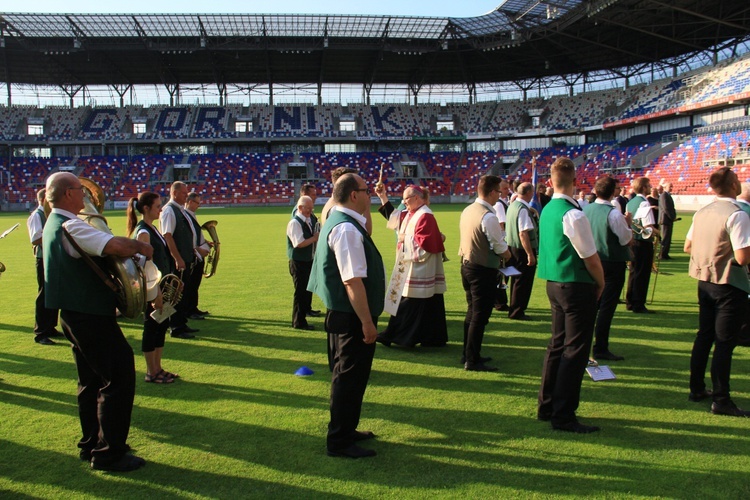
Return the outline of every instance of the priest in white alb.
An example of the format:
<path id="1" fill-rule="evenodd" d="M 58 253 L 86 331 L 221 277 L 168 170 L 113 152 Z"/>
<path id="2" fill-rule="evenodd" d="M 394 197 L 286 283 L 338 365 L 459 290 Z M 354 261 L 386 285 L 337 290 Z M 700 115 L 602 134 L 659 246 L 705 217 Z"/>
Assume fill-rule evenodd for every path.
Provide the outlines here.
<path id="1" fill-rule="evenodd" d="M 443 261 L 444 255 L 444 235 L 440 232 L 435 218 L 429 207 L 429 195 L 427 190 L 415 185 L 407 186 L 403 193 L 403 209 L 396 210 L 388 200 L 385 187 L 381 184 L 375 189 L 383 204 L 378 211 L 388 220 L 388 228 L 396 230 L 397 236 L 396 258 L 391 278 L 386 290 L 385 309 L 391 316 L 386 330 L 379 334 L 377 340 L 386 347 L 394 343 L 408 347 L 420 344 L 425 347 L 445 346 L 448 340 L 444 300 L 443 295 L 446 289 Z"/>

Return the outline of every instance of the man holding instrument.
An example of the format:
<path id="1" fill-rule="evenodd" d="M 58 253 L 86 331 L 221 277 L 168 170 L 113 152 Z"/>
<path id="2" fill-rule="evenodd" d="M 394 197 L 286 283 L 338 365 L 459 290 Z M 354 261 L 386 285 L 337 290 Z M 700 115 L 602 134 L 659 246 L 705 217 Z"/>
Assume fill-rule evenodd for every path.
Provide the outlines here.
<path id="1" fill-rule="evenodd" d="M 81 460 L 90 460 L 92 469 L 124 472 L 137 469 L 146 464 L 144 460 L 129 453 L 130 449 L 127 443 L 135 390 L 135 371 L 133 351 L 116 321 L 116 295 L 105 283 L 93 267 L 102 256 L 132 257 L 138 254 L 151 258 L 154 250 L 150 245 L 134 239 L 113 236 L 88 225 L 76 215 L 84 206 L 83 186 L 77 177 L 67 172 L 58 172 L 47 178 L 46 197 L 52 208 L 43 233 L 45 289 L 46 307 L 59 309 L 64 336 L 71 342 L 78 374 L 78 410 L 83 435 L 78 444 Z"/>
<path id="2" fill-rule="evenodd" d="M 632 267 L 628 279 L 628 284 L 626 294 L 626 309 L 636 313 L 654 313 L 645 306 L 647 298 L 654 256 L 654 246 L 653 239 L 658 233 L 653 211 L 645 196 L 651 192 L 650 180 L 646 177 L 638 177 L 633 180 L 632 186 L 635 196 L 627 203 L 626 212 L 631 214 L 635 232 L 632 249 Z M 646 235 L 647 231 L 651 231 L 651 236 Z"/>
<path id="3" fill-rule="evenodd" d="M 180 181 L 175 181 L 170 188 L 170 201 L 164 206 L 160 215 L 160 228 L 174 262 L 175 274 L 184 282 L 183 297 L 189 297 L 194 292 L 194 281 L 192 275 L 196 258 L 194 252 L 196 237 L 196 231 L 183 208 L 188 196 L 188 188 L 186 184 Z M 190 314 L 188 300 L 181 300 L 176 306 L 176 311 L 170 318 L 171 336 L 177 338 L 188 339 L 195 338 L 193 334 L 200 330 L 188 327 L 187 321 Z"/>

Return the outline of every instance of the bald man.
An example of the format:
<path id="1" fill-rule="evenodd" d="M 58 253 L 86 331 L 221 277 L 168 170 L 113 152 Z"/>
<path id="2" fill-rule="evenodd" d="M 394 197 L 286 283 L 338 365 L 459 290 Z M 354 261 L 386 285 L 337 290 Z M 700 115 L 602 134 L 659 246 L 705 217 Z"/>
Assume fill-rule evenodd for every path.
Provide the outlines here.
<path id="1" fill-rule="evenodd" d="M 60 310 L 61 325 L 65 336 L 71 344 L 78 373 L 78 410 L 83 436 L 78 444 L 80 459 L 90 461 L 92 469 L 124 472 L 138 469 L 146 463 L 142 458 L 132 455 L 127 443 L 135 390 L 135 371 L 133 351 L 116 321 L 116 296 L 94 269 L 101 257 L 110 255 L 123 258 L 132 257 L 138 254 L 151 258 L 154 250 L 149 244 L 134 239 L 112 236 L 89 225 L 76 216 L 84 207 L 84 188 L 77 177 L 67 172 L 58 172 L 47 178 L 46 197 L 52 209 L 43 232 L 43 246 L 46 307 Z"/>

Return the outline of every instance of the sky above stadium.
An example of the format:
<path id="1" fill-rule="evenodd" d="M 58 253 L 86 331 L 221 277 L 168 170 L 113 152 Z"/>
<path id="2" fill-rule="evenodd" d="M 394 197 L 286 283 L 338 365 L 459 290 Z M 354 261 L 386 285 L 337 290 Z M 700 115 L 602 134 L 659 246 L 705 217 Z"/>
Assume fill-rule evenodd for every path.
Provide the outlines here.
<path id="1" fill-rule="evenodd" d="M 368 0 L 364 1 L 350 0 L 254 0 L 247 2 L 239 2 L 235 0 L 182 0 L 178 1 L 140 0 L 131 0 L 127 2 L 110 2 L 98 0 L 36 0 L 32 2 L 17 0 L 5 0 L 3 8 L 4 12 L 27 13 L 138 13 L 142 14 L 159 13 L 218 13 L 267 14 L 356 14 L 454 17 L 472 17 L 487 13 L 495 9 L 504 0 L 469 0 L 465 1 L 447 0 Z"/>

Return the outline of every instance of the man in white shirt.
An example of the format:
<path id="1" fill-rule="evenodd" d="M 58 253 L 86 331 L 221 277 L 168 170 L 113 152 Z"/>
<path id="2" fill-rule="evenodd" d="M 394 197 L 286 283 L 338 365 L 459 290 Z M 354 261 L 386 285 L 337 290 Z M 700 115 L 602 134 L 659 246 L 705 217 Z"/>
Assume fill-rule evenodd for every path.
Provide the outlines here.
<path id="1" fill-rule="evenodd" d="M 625 358 L 609 351 L 609 339 L 611 325 L 625 280 L 626 264 L 630 257 L 629 245 L 633 237 L 630 218 L 623 215 L 612 203 L 616 182 L 614 178 L 606 176 L 597 180 L 594 189 L 597 199 L 582 210 L 589 220 L 604 274 L 605 284 L 599 304 L 595 330 L 595 342 L 593 348 L 593 357 L 598 360 L 622 360 Z"/>
<path id="2" fill-rule="evenodd" d="M 35 342 L 44 345 L 53 345 L 56 343 L 49 337 L 61 337 L 62 335 L 56 328 L 58 317 L 58 310 L 45 308 L 44 277 L 42 239 L 43 229 L 47 218 L 44 212 L 45 189 L 40 189 L 37 193 L 38 207 L 32 212 L 27 220 L 27 227 L 30 240 L 36 260 L 36 269 L 38 292 L 35 304 L 35 323 L 34 328 Z"/>
<path id="3" fill-rule="evenodd" d="M 376 456 L 376 451 L 358 446 L 358 442 L 375 437 L 371 431 L 358 431 L 362 403 L 371 369 L 377 335 L 377 320 L 383 310 L 385 294 L 385 272 L 381 256 L 367 230 L 367 223 L 370 210 L 370 191 L 365 182 L 359 175 L 348 173 L 341 176 L 334 186 L 333 195 L 336 204 L 329 213 L 320 234 L 308 288 L 322 299 L 327 309 L 325 324 L 329 342 L 329 364 L 332 370 L 330 406 L 330 419 L 327 438 L 327 455 L 336 457 L 359 458 Z"/>
<path id="4" fill-rule="evenodd" d="M 462 284 L 466 293 L 467 311 L 464 321 L 464 353 L 462 359 L 466 371 L 497 371 L 497 368 L 484 364 L 492 358 L 481 356 L 480 352 L 486 325 L 490 318 L 494 303 L 497 274 L 502 259 L 509 259 L 511 254 L 505 241 L 505 235 L 498 221 L 494 208 L 501 194 L 500 186 L 501 180 L 498 176 L 485 175 L 480 178 L 477 189 L 477 199 L 463 211 L 460 220 L 460 231 L 459 254 L 462 263 L 461 268 Z"/>
<path id="5" fill-rule="evenodd" d="M 289 272 L 292 277 L 295 291 L 294 292 L 292 322 L 293 329 L 314 330 L 313 326 L 308 324 L 306 316 L 311 309 L 312 293 L 307 288 L 312 267 L 315 245 L 318 240 L 319 233 L 315 232 L 315 228 L 312 221 L 313 201 L 310 196 L 301 196 L 298 201 L 295 214 L 289 222 L 286 229 L 287 243 L 287 253 L 289 260 Z"/>
<path id="6" fill-rule="evenodd" d="M 501 180 L 499 187 L 501 192 L 500 197 L 494 207 L 501 228 L 504 232 L 506 228 L 506 213 L 509 205 L 510 185 L 506 180 Z M 508 311 L 507 277 L 499 271 L 497 274 L 497 283 L 496 296 L 494 308 L 499 311 Z"/>
<path id="7" fill-rule="evenodd" d="M 92 266 L 99 266 L 81 255 L 78 249 L 92 260 L 109 255 L 126 258 L 139 254 L 151 259 L 154 252 L 151 246 L 136 239 L 117 237 L 94 228 L 78 218 L 76 214 L 84 208 L 83 187 L 77 177 L 68 172 L 57 172 L 48 178 L 46 186 L 46 198 L 53 209 L 43 231 L 46 302 L 47 307 L 60 309 L 61 324 L 66 338 L 71 343 L 78 375 L 78 414 L 83 435 L 78 444 L 80 459 L 89 461 L 93 469 L 123 472 L 135 470 L 146 464 L 142 458 L 132 455 L 127 442 L 135 391 L 135 371 L 133 351 L 118 325 L 115 314 L 117 301 L 115 292 L 108 287 Z"/>
<path id="8" fill-rule="evenodd" d="M 737 343 L 742 324 L 746 320 L 750 287 L 746 267 L 750 262 L 750 218 L 734 200 L 741 187 L 737 176 L 729 167 L 721 167 L 711 174 L 709 184 L 718 197 L 714 201 L 696 213 L 685 240 L 684 251 L 690 255 L 689 274 L 698 281 L 699 328 L 692 349 L 690 365 L 690 389 L 689 400 L 696 402 L 710 397 L 713 401 L 711 408 L 713 414 L 741 417 L 750 417 L 750 411 L 739 409 L 730 396 L 730 375 L 733 351 Z M 713 390 L 706 389 L 705 374 L 712 348 L 713 354 L 710 372 Z"/>
<path id="9" fill-rule="evenodd" d="M 199 295 L 199 290 L 204 272 L 205 268 L 205 259 L 208 255 L 211 247 L 203 235 L 202 229 L 197 219 L 196 213 L 201 204 L 201 197 L 199 193 L 192 191 L 188 194 L 184 209 L 193 227 L 195 236 L 194 245 L 195 264 L 191 276 L 192 283 L 191 292 L 187 297 L 183 295 L 183 299 L 188 301 L 185 308 L 189 319 L 202 320 L 210 313 L 207 311 L 202 311 L 198 309 Z"/>
<path id="10" fill-rule="evenodd" d="M 636 313 L 652 313 L 655 312 L 646 308 L 646 303 L 654 255 L 654 238 L 659 234 L 651 204 L 646 198 L 652 189 L 648 177 L 638 177 L 633 180 L 632 188 L 635 195 L 627 204 L 626 213 L 631 214 L 633 223 L 638 223 L 643 229 L 650 228 L 653 236 L 646 238 L 640 230 L 635 234 L 632 247 L 632 265 L 628 280 L 626 295 L 626 309 Z"/>
<path id="11" fill-rule="evenodd" d="M 184 282 L 183 296 L 189 296 L 192 292 L 194 284 L 192 279 L 192 275 L 196 260 L 195 251 L 196 231 L 184 209 L 188 194 L 188 188 L 186 184 L 180 181 L 175 181 L 170 188 L 170 201 L 164 206 L 160 215 L 160 228 L 174 262 L 174 266 L 177 276 Z M 176 307 L 176 312 L 170 317 L 171 337 L 186 339 L 195 338 L 193 334 L 200 330 L 188 327 L 187 321 L 190 314 L 187 302 L 181 300 Z"/>

